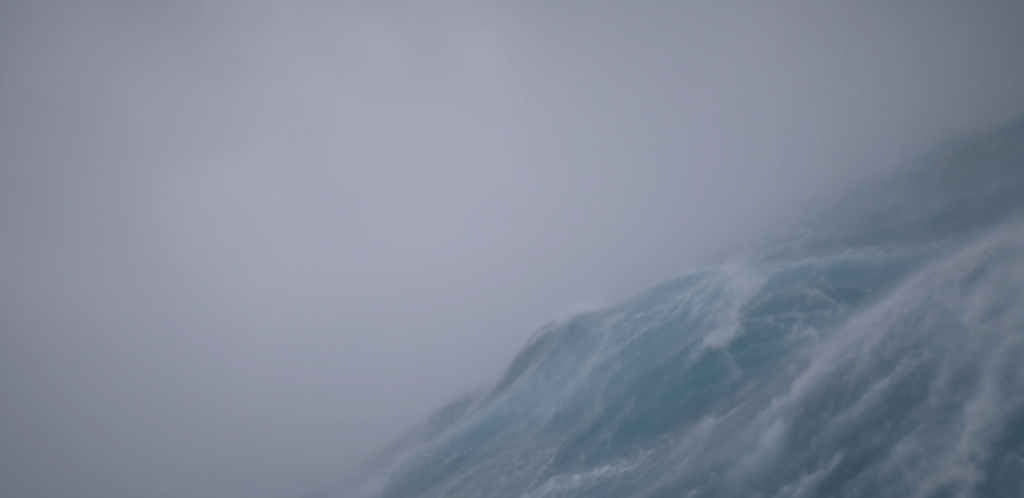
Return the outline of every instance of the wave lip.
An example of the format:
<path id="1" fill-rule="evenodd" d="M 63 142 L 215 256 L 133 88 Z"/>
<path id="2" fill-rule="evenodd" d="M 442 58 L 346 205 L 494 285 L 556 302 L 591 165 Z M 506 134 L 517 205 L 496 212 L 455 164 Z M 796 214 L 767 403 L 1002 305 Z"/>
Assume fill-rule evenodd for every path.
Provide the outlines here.
<path id="1" fill-rule="evenodd" d="M 347 497 L 777 497 L 1004 497 L 1024 496 L 1024 231 L 1024 122 L 946 151 L 917 166 L 859 189 L 818 218 L 740 252 L 726 262 L 684 274 L 618 306 L 578 315 L 546 327 L 523 349 L 496 386 L 450 404 L 367 471 L 365 479 L 334 494 Z"/>

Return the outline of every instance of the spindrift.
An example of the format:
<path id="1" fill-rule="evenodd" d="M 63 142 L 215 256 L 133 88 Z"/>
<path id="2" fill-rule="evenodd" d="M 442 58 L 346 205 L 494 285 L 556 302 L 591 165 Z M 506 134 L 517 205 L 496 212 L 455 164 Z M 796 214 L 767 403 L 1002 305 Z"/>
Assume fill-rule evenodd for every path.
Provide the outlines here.
<path id="1" fill-rule="evenodd" d="M 549 325 L 525 347 L 495 386 L 454 401 L 380 457 L 358 480 L 320 494 L 344 498 L 765 497 L 1024 497 L 1024 123 L 948 149 L 892 176 L 865 185 L 815 219 L 653 289 L 621 305 Z"/>

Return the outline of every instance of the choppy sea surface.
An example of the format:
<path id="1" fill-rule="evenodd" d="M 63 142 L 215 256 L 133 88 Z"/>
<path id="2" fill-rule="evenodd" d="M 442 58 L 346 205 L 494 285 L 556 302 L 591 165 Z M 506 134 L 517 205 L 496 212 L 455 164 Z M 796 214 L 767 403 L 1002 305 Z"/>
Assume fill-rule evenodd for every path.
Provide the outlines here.
<path id="1" fill-rule="evenodd" d="M 1024 127 L 1022 123 L 948 147 L 896 173 L 857 188 L 844 199 L 808 221 L 657 287 L 625 303 L 550 324 L 527 344 L 497 384 L 454 401 L 380 457 L 355 480 L 317 495 L 344 498 L 464 497 L 470 498 L 639 497 L 1024 497 Z"/>

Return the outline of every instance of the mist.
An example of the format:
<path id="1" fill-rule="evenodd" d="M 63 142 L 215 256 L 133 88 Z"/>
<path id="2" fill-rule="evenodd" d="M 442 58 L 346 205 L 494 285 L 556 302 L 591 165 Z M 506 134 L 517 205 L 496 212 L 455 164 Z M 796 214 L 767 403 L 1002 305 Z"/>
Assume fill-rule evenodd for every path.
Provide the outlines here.
<path id="1" fill-rule="evenodd" d="M 283 497 L 300 495 L 357 471 L 360 465 L 451 398 L 494 380 L 538 327 L 569 310 L 612 304 L 700 264 L 718 252 L 807 213 L 809 207 L 886 168 L 952 140 L 1024 115 L 1024 4 L 1018 1 L 809 2 L 515 2 L 219 2 L 4 2 L 0 7 L 0 483 L 4 495 L 23 497 Z"/>

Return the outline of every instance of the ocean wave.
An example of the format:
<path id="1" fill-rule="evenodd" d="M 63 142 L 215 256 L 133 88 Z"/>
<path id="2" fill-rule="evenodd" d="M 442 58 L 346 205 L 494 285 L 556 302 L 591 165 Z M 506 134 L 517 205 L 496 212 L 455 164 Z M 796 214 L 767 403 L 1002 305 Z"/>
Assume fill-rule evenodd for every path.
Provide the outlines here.
<path id="1" fill-rule="evenodd" d="M 1024 165 L 1024 125 L 1017 125 L 950 149 L 898 174 L 864 186 L 814 219 L 737 252 L 722 263 L 695 270 L 617 306 L 584 313 L 552 323 L 527 344 L 495 386 L 452 403 L 367 470 L 362 479 L 332 492 L 339 497 L 769 497 L 1024 497 Z"/>

